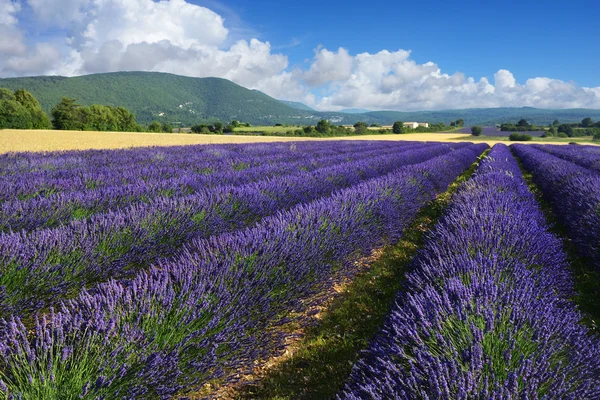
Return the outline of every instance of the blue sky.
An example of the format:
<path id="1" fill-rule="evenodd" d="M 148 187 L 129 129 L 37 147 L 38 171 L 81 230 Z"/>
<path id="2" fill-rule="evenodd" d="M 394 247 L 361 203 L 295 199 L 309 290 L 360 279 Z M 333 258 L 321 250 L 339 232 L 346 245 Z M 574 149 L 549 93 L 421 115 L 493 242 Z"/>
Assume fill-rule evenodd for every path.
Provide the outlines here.
<path id="1" fill-rule="evenodd" d="M 243 20 L 250 29 L 254 29 L 260 39 L 267 40 L 275 47 L 289 45 L 299 40 L 298 46 L 286 48 L 286 53 L 293 64 L 301 64 L 312 57 L 313 50 L 319 45 L 332 49 L 345 46 L 352 54 L 382 50 L 411 49 L 413 59 L 418 62 L 434 61 L 450 73 L 460 71 L 470 76 L 492 76 L 500 68 L 509 69 L 518 80 L 536 76 L 547 76 L 567 81 L 572 80 L 583 86 L 600 86 L 600 24 L 596 18 L 600 13 L 600 2 L 579 0 L 565 1 L 542 0 L 532 1 L 507 0 L 503 1 L 472 0 L 468 1 L 412 0 L 397 1 L 381 0 L 360 1 L 322 0 L 286 1 L 266 0 L 232 0 L 222 2 L 238 21 Z M 214 5 L 216 3 L 199 1 L 198 4 Z"/>
<path id="2" fill-rule="evenodd" d="M 245 0 L 109 0 L 101 2 L 86 0 L 0 0 L 0 77 L 31 75 L 75 75 L 126 70 L 160 71 L 198 77 L 215 76 L 226 78 L 246 87 L 260 90 L 276 98 L 301 101 L 315 108 L 335 110 L 352 107 L 404 110 L 511 106 L 531 106 L 543 108 L 600 108 L 600 24 L 595 20 L 600 10 L 600 2 L 588 0 L 558 1 L 475 0 L 459 1 L 412 0 L 408 1 L 369 1 L 309 0 L 303 1 Z"/>

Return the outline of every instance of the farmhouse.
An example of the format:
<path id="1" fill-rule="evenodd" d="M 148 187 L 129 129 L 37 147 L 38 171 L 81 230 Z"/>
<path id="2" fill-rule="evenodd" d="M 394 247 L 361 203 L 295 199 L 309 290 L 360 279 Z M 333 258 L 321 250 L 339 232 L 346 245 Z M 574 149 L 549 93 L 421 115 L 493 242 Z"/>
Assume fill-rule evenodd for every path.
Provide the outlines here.
<path id="1" fill-rule="evenodd" d="M 429 126 L 430 125 L 426 122 L 421 123 L 417 122 L 405 122 L 403 123 L 404 127 L 415 129 L 420 126 L 423 127 L 428 128 Z"/>

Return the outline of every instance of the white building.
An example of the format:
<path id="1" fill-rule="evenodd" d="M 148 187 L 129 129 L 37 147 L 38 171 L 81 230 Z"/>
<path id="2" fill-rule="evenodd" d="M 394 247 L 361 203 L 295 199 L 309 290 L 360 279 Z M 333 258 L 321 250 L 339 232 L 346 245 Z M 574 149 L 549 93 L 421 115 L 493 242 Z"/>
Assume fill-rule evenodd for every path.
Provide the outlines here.
<path id="1" fill-rule="evenodd" d="M 417 128 L 419 125 L 419 123 L 417 122 L 405 122 L 403 123 L 404 127 L 405 127 L 413 129 Z"/>

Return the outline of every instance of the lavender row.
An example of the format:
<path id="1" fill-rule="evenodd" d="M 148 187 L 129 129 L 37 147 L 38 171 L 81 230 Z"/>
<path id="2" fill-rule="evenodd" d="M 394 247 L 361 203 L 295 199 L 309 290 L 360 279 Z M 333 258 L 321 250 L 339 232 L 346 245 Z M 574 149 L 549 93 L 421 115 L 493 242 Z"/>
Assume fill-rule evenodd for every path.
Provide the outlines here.
<path id="1" fill-rule="evenodd" d="M 391 148 L 378 148 L 331 156 L 323 156 L 319 159 L 305 159 L 294 162 L 267 164 L 241 171 L 226 171 L 207 175 L 183 172 L 180 176 L 147 182 L 143 181 L 134 184 L 113 186 L 91 190 L 62 193 L 49 197 L 37 197 L 32 199 L 7 201 L 0 205 L 0 231 L 4 232 L 55 227 L 75 219 L 85 219 L 95 214 L 126 207 L 138 203 L 147 203 L 156 197 L 167 197 L 174 198 L 212 190 L 217 186 L 240 185 L 284 175 L 296 174 L 300 171 L 311 171 L 321 168 L 363 159 L 367 159 L 393 153 L 399 154 L 403 152 L 425 147 L 424 143 Z"/>
<path id="2" fill-rule="evenodd" d="M 569 238 L 573 240 L 581 255 L 589 258 L 596 269 L 600 270 L 600 175 L 588 169 L 544 152 L 535 148 L 521 145 L 512 145 L 512 149 L 522 162 L 524 167 L 532 173 L 533 180 L 540 189 L 545 197 L 551 204 L 554 213 L 569 232 Z"/>
<path id="3" fill-rule="evenodd" d="M 159 149 L 147 165 L 127 167 L 128 162 L 117 157 L 113 158 L 111 166 L 107 166 L 89 169 L 85 168 L 61 171 L 56 173 L 17 174 L 0 180 L 0 184 L 4 190 L 0 195 L 1 201 L 42 197 L 52 197 L 59 193 L 68 193 L 76 191 L 92 191 L 101 188 L 140 184 L 193 174 L 202 176 L 209 175 L 206 179 L 211 179 L 210 175 L 227 173 L 235 175 L 236 172 L 296 161 L 305 161 L 306 165 L 317 164 L 328 157 L 354 153 L 356 147 L 338 143 L 338 146 L 327 145 L 314 151 L 300 152 L 291 145 L 274 154 L 246 154 L 213 152 L 208 154 L 205 150 L 194 153 L 189 150 L 181 152 L 180 159 L 162 157 Z M 383 143 L 365 145 L 365 148 L 382 149 L 391 147 Z M 391 148 L 399 148 L 406 145 L 396 145 Z"/>
<path id="4" fill-rule="evenodd" d="M 467 145 L 463 144 L 437 144 L 403 154 L 392 154 L 304 173 L 267 180 L 237 187 L 218 187 L 212 190 L 180 198 L 157 198 L 146 204 L 139 204 L 126 209 L 92 216 L 88 221 L 74 221 L 67 226 L 20 233 L 0 234 L 0 315 L 21 314 L 38 310 L 78 291 L 85 285 L 90 285 L 108 278 L 128 276 L 161 258 L 173 256 L 182 244 L 194 238 L 202 238 L 239 229 L 254 223 L 266 216 L 300 203 L 305 203 L 330 194 L 335 190 L 351 186 L 369 178 L 377 177 L 406 165 L 418 163 Z"/>
<path id="5" fill-rule="evenodd" d="M 600 173 L 600 151 L 597 151 L 594 146 L 571 146 L 549 145 L 534 145 L 533 147 L 553 155 L 562 159 L 576 164 L 596 172 Z"/>
<path id="6" fill-rule="evenodd" d="M 448 186 L 488 145 L 471 145 L 420 164 L 404 168 L 380 178 L 373 179 L 336 193 L 331 196 L 267 218 L 253 228 L 204 240 L 193 240 L 181 256 L 172 261 L 163 263 L 129 281 L 110 281 L 63 304 L 58 311 L 38 316 L 32 338 L 19 318 L 11 318 L 0 327 L 0 387 L 8 395 L 26 398 L 170 398 L 180 388 L 201 384 L 235 371 L 251 368 L 255 359 L 269 351 L 269 344 L 279 336 L 273 329 L 289 312 L 303 310 L 303 299 L 319 291 L 338 267 L 376 246 L 399 238 L 403 229 L 422 205 Z"/>
<path id="7" fill-rule="evenodd" d="M 198 161 L 208 158 L 214 159 L 250 155 L 257 157 L 274 155 L 292 148 L 299 152 L 312 152 L 317 149 L 326 148 L 331 149 L 335 142 L 326 143 L 306 142 L 290 142 L 286 143 L 255 143 L 242 145 L 230 144 L 173 146 L 163 147 L 141 147 L 133 149 L 64 151 L 43 153 L 35 152 L 9 153 L 0 155 L 0 175 L 9 175 L 42 172 L 59 174 L 70 170 L 74 171 L 85 170 L 91 171 L 108 167 L 118 169 L 149 165 L 158 160 L 175 164 L 191 159 Z M 343 143 L 350 149 L 357 149 L 363 147 L 358 143 Z M 120 161 L 115 165 L 114 160 Z"/>
<path id="8" fill-rule="evenodd" d="M 345 389 L 338 395 L 338 399 L 591 399 L 600 397 L 600 340 L 590 337 L 587 329 L 579 325 L 580 315 L 573 304 L 566 299 L 574 290 L 559 240 L 549 232 L 544 217 L 521 175 L 517 164 L 505 145 L 496 145 L 479 168 L 475 177 L 462 186 L 453 200 L 447 213 L 437 225 L 416 259 L 413 272 L 407 274 L 405 291 L 400 293 L 384 327 L 354 367 Z"/>

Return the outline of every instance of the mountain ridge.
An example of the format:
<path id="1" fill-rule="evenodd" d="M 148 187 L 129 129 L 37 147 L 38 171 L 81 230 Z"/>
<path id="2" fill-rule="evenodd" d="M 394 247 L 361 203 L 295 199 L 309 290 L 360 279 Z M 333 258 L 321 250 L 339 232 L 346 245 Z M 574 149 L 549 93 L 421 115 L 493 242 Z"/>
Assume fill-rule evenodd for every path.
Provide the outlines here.
<path id="1" fill-rule="evenodd" d="M 504 122 L 516 122 L 523 117 L 533 124 L 546 125 L 557 119 L 563 122 L 579 122 L 586 117 L 590 117 L 596 121 L 600 119 L 600 110 L 582 109 L 551 110 L 545 109 L 513 107 L 418 111 L 373 111 L 365 113 L 350 114 L 339 112 L 316 111 L 301 103 L 277 100 L 257 90 L 250 90 L 223 78 L 194 78 L 159 72 L 146 72 L 133 71 L 96 74 L 72 77 L 44 76 L 0 79 L 0 86 L 13 90 L 21 88 L 28 90 L 39 100 L 42 107 L 47 113 L 64 97 L 75 98 L 82 105 L 100 104 L 125 107 L 136 114 L 138 122 L 147 124 L 155 120 L 187 126 L 203 122 L 237 120 L 255 125 L 272 125 L 277 123 L 299 125 L 313 125 L 323 118 L 337 124 L 353 124 L 359 120 L 371 124 L 391 125 L 394 121 L 443 122 L 447 124 L 462 117 L 466 125 L 491 125 Z"/>

